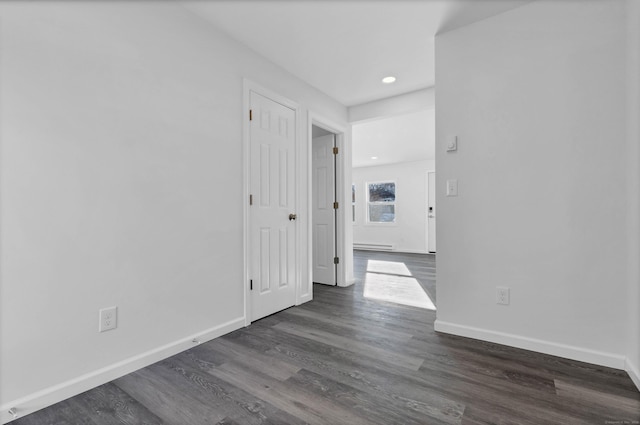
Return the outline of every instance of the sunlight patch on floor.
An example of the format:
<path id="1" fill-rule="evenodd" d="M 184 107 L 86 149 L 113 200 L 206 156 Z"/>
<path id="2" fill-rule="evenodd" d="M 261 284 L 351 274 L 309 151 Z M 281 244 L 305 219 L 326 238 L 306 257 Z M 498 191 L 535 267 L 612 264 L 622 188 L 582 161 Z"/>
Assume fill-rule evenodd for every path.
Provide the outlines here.
<path id="1" fill-rule="evenodd" d="M 364 298 L 380 300 L 410 306 L 432 310 L 436 310 L 435 305 L 416 279 L 412 277 L 389 275 L 378 273 L 366 273 L 364 284 Z"/>
<path id="2" fill-rule="evenodd" d="M 372 260 L 367 260 L 367 272 L 387 274 L 393 275 L 408 276 L 412 276 L 412 274 L 409 270 L 405 263 L 401 262 L 388 261 Z"/>

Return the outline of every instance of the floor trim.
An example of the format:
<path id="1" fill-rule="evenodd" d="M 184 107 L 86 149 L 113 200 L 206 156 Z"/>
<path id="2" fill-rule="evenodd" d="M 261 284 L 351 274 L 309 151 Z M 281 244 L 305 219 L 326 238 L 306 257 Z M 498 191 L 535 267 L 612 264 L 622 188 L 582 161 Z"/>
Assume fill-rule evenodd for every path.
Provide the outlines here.
<path id="1" fill-rule="evenodd" d="M 431 252 L 424 250 L 398 249 L 389 249 L 391 250 L 379 249 L 370 248 L 356 247 L 354 246 L 353 250 L 362 251 L 370 251 L 382 253 L 386 253 L 409 254 L 416 254 L 431 255 L 435 255 L 435 252 Z"/>
<path id="2" fill-rule="evenodd" d="M 125 375 L 186 350 L 194 346 L 194 339 L 201 343 L 209 341 L 245 326 L 245 318 L 241 317 L 212 328 L 203 332 L 198 333 L 127 359 L 48 388 L 19 399 L 6 403 L 0 407 L 0 423 L 5 424 L 15 419 L 8 415 L 8 409 L 15 408 L 20 418 L 24 416 L 111 381 Z"/>
<path id="3" fill-rule="evenodd" d="M 343 287 L 348 287 L 354 284 L 355 283 L 355 279 L 350 279 L 344 283 L 338 283 L 338 285 L 336 286 Z"/>
<path id="4" fill-rule="evenodd" d="M 528 350 L 603 366 L 624 370 L 626 361 L 625 356 L 568 345 L 511 334 L 494 331 L 436 320 L 434 325 L 435 331 L 491 342 Z"/>
<path id="5" fill-rule="evenodd" d="M 633 364 L 629 358 L 625 358 L 625 370 L 640 392 L 640 371 L 637 366 Z"/>

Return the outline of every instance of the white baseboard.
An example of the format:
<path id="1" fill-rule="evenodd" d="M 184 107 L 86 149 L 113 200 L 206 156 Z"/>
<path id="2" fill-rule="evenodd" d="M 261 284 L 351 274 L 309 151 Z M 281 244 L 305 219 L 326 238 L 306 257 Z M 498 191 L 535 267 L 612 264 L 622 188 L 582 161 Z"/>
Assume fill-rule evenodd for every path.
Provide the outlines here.
<path id="1" fill-rule="evenodd" d="M 400 249 L 393 252 L 412 254 L 430 254 L 434 255 L 436 253 L 431 253 L 431 252 L 423 250 L 414 250 L 404 249 Z"/>
<path id="2" fill-rule="evenodd" d="M 343 283 L 338 283 L 338 286 L 341 287 L 348 287 L 354 284 L 355 283 L 355 279 L 350 279 Z"/>
<path id="3" fill-rule="evenodd" d="M 15 408 L 19 418 L 56 403 L 101 385 L 193 347 L 196 344 L 192 340 L 197 339 L 201 344 L 245 326 L 245 318 L 243 317 L 225 323 L 205 331 L 184 338 L 111 365 L 37 392 L 22 398 L 8 402 L 0 406 L 0 423 L 5 424 L 14 420 L 8 413 L 8 409 Z"/>
<path id="4" fill-rule="evenodd" d="M 434 254 L 436 253 L 423 250 L 400 249 L 380 249 L 368 248 L 356 247 L 355 244 L 353 250 L 366 251 L 384 252 L 395 253 L 418 254 L 429 254 L 436 255 Z"/>
<path id="5" fill-rule="evenodd" d="M 366 243 L 354 242 L 352 246 L 356 250 L 362 250 L 385 251 L 395 251 L 395 244 L 372 243 Z"/>
<path id="6" fill-rule="evenodd" d="M 584 362 L 618 369 L 625 370 L 625 356 L 616 354 L 542 340 L 462 325 L 436 320 L 434 327 L 436 331 L 505 345 Z"/>
<path id="7" fill-rule="evenodd" d="M 300 305 L 310 301 L 313 299 L 312 293 L 307 294 L 302 296 L 301 295 L 296 305 Z"/>
<path id="8" fill-rule="evenodd" d="M 627 358 L 625 361 L 625 370 L 628 374 L 635 385 L 638 389 L 640 392 L 640 371 L 637 365 L 635 365 Z"/>

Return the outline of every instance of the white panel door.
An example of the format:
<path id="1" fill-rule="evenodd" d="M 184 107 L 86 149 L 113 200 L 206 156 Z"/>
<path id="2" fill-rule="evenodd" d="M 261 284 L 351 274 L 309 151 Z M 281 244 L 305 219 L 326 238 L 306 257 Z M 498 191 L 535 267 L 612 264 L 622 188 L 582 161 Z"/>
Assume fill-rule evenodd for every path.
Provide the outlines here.
<path id="1" fill-rule="evenodd" d="M 252 116 L 250 123 L 250 191 L 252 198 L 249 220 L 249 233 L 250 277 L 252 281 L 251 300 L 251 321 L 256 320 L 294 305 L 296 293 L 296 265 L 295 244 L 296 238 L 295 201 L 295 111 L 252 91 L 250 97 Z"/>
<path id="2" fill-rule="evenodd" d="M 427 210 L 428 219 L 427 241 L 428 251 L 434 253 L 436 252 L 436 191 L 435 178 L 436 180 L 435 172 L 427 172 L 428 201 Z"/>
<path id="3" fill-rule="evenodd" d="M 335 210 L 333 206 L 335 199 L 335 161 L 333 151 L 335 135 L 326 135 L 321 137 L 314 138 L 312 142 L 312 178 L 313 184 L 312 188 L 313 244 L 313 282 L 331 285 L 336 285 L 336 267 L 334 263 L 335 251 Z"/>

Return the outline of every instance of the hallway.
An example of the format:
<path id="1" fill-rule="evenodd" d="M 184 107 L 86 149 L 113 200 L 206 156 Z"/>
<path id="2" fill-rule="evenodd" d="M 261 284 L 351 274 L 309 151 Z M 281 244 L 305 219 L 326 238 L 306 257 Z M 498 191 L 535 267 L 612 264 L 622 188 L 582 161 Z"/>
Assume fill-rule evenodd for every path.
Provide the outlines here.
<path id="1" fill-rule="evenodd" d="M 392 280 L 394 275 L 416 279 L 421 290 L 435 303 L 435 261 L 433 256 L 366 252 L 355 252 L 356 284 L 348 288 L 314 285 L 314 301 L 269 316 L 248 326 L 14 422 L 18 425 L 65 424 L 103 425 L 108 424 L 190 425 L 211 424 L 474 424 L 508 423 L 517 424 L 577 424 L 634 423 L 640 419 L 640 395 L 625 372 L 479 341 L 435 333 L 432 326 L 436 315 L 434 310 L 366 296 L 366 287 L 371 281 Z"/>

